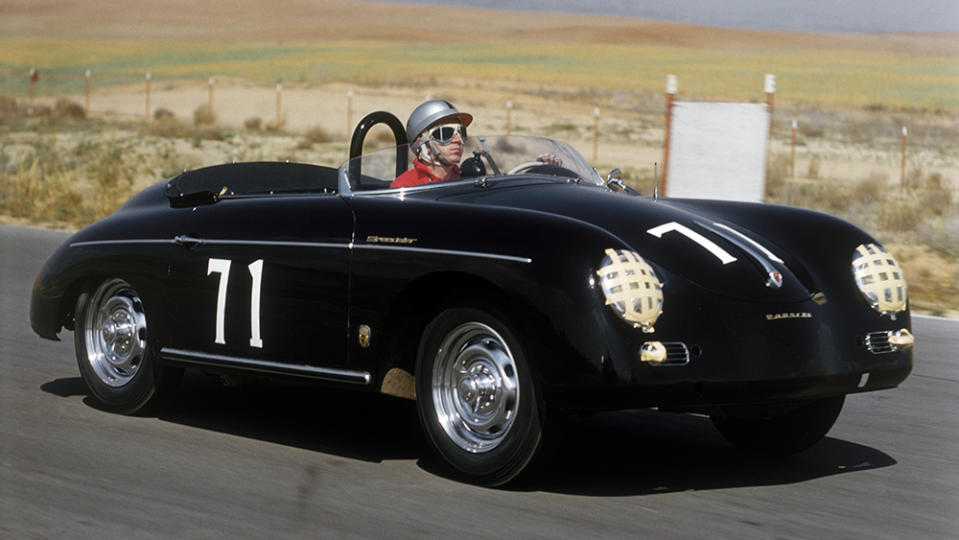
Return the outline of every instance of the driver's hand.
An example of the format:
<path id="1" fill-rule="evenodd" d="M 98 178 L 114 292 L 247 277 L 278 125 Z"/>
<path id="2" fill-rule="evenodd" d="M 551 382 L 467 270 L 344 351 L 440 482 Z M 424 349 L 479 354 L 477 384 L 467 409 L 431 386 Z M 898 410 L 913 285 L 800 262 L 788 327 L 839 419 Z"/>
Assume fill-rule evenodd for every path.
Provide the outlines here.
<path id="1" fill-rule="evenodd" d="M 562 160 L 554 155 L 549 153 L 540 154 L 537 158 L 537 161 L 542 163 L 551 165 L 562 166 Z"/>

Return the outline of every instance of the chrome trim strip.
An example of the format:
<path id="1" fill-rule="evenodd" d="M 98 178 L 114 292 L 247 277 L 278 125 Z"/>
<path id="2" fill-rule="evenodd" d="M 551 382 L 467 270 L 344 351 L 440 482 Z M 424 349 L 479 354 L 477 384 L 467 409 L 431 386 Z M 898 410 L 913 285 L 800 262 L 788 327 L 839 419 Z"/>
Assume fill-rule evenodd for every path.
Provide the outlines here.
<path id="1" fill-rule="evenodd" d="M 445 255 L 473 257 L 501 260 L 528 264 L 532 262 L 531 258 L 488 253 L 417 247 L 384 245 L 378 244 L 355 244 L 351 247 L 355 249 L 395 251 L 407 251 Z"/>
<path id="2" fill-rule="evenodd" d="M 113 245 L 136 244 L 174 244 L 174 239 L 122 239 L 120 240 L 104 240 L 90 241 L 74 242 L 69 244 L 69 247 L 83 247 L 101 245 Z"/>
<path id="3" fill-rule="evenodd" d="M 742 233 L 722 223 L 715 222 L 714 225 L 715 225 L 729 231 L 748 242 L 764 253 L 768 258 L 778 263 L 785 264 L 783 260 L 774 254 L 769 250 L 756 241 Z"/>
<path id="4" fill-rule="evenodd" d="M 698 225 L 725 239 L 742 250 L 760 265 L 768 278 L 766 282 L 767 287 L 779 288 L 782 284 L 782 279 L 781 275 L 765 255 L 765 253 L 771 253 L 754 241 L 742 234 L 730 228 L 719 223 L 710 224 L 699 221 L 695 221 Z M 726 229 L 729 232 L 725 233 L 719 227 Z M 773 255 L 774 260 L 781 260 Z M 735 236 L 728 234 L 733 232 Z"/>
<path id="5" fill-rule="evenodd" d="M 406 193 L 424 190 L 439 185 L 436 183 L 433 183 L 416 186 L 409 186 L 398 188 L 387 188 L 381 189 L 360 191 L 351 193 L 351 197 L 380 196 L 391 196 L 391 197 L 403 199 Z"/>
<path id="6" fill-rule="evenodd" d="M 369 372 L 306 365 L 290 364 L 204 353 L 171 348 L 162 348 L 160 352 L 161 356 L 167 359 L 191 364 L 213 366 L 229 367 L 274 374 L 293 375 L 334 382 L 368 385 L 372 378 Z"/>
<path id="7" fill-rule="evenodd" d="M 373 244 L 285 241 L 208 239 L 194 238 L 197 245 L 241 245 L 287 247 L 347 249 L 406 251 L 443 255 L 482 258 L 528 264 L 532 262 L 532 258 L 479 252 L 405 246 L 396 246 Z M 91 241 L 71 243 L 69 247 L 80 247 L 100 245 L 140 244 L 173 244 L 177 243 L 175 239 L 164 240 L 156 239 L 132 239 L 130 240 L 111 240 Z"/>
<path id="8" fill-rule="evenodd" d="M 317 242 L 287 241 L 249 240 L 202 239 L 200 239 L 199 244 L 218 245 L 250 245 L 265 246 L 288 247 L 303 247 L 326 248 L 348 248 L 351 246 L 347 243 Z"/>

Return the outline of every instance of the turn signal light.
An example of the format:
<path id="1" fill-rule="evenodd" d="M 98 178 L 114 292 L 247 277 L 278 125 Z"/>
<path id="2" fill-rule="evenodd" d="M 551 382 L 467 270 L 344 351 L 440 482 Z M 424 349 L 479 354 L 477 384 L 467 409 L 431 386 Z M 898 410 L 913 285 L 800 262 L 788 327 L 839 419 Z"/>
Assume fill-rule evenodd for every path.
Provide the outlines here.
<path id="1" fill-rule="evenodd" d="M 640 350 L 640 358 L 642 362 L 661 364 L 667 359 L 667 350 L 664 344 L 659 341 L 648 341 L 643 344 Z"/>
<path id="2" fill-rule="evenodd" d="M 889 338 L 889 342 L 895 350 L 904 350 L 913 346 L 915 342 L 915 338 L 907 329 L 903 328 L 898 331 L 890 333 Z"/>

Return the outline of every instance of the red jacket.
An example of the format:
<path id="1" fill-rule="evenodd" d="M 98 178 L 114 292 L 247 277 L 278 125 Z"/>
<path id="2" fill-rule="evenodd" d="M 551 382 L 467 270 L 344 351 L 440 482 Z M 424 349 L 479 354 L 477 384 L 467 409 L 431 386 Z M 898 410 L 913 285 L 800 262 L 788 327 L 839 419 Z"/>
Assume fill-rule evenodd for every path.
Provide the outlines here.
<path id="1" fill-rule="evenodd" d="M 430 171 L 430 166 L 422 162 L 414 157 L 414 168 L 409 170 L 402 174 L 393 181 L 390 186 L 391 188 L 408 187 L 437 182 L 444 180 L 437 177 Z M 460 178 L 460 171 L 458 166 L 454 166 L 451 175 L 446 180 L 456 179 Z"/>

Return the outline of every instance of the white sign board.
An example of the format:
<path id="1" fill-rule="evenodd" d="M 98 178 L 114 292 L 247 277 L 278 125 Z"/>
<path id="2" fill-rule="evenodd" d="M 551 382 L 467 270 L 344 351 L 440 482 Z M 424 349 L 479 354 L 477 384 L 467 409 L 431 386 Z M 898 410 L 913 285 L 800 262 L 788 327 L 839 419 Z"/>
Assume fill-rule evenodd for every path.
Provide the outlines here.
<path id="1" fill-rule="evenodd" d="M 750 201 L 762 201 L 764 196 L 765 166 L 770 117 L 766 104 L 738 103 L 675 102 L 672 109 L 671 130 L 665 196 Z"/>

